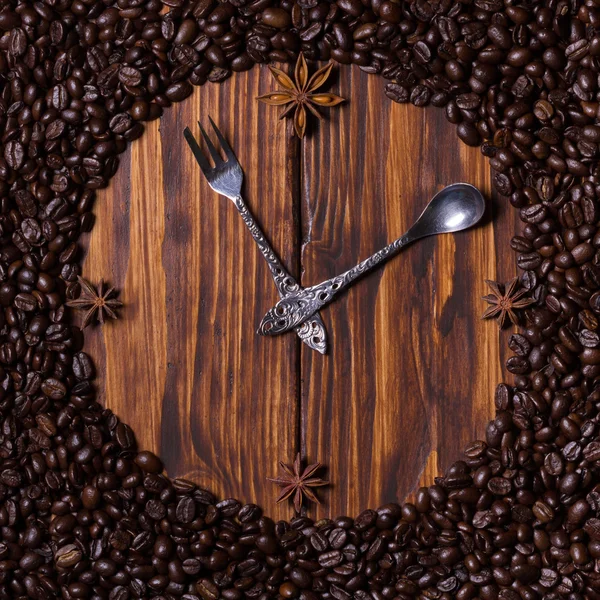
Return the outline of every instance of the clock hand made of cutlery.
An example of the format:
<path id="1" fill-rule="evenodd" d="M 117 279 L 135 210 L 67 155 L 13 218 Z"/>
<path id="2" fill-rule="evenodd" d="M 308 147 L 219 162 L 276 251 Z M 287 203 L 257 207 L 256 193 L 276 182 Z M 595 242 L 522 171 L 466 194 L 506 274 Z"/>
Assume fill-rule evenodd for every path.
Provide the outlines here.
<path id="1" fill-rule="evenodd" d="M 418 219 L 404 235 L 347 271 L 339 275 L 311 287 L 296 291 L 282 299 L 265 314 L 257 332 L 262 335 L 277 335 L 299 326 L 359 278 L 396 255 L 404 247 L 414 241 L 427 236 L 464 230 L 476 224 L 483 216 L 485 209 L 485 201 L 479 190 L 469 184 L 457 183 L 444 188 L 434 196 Z"/>

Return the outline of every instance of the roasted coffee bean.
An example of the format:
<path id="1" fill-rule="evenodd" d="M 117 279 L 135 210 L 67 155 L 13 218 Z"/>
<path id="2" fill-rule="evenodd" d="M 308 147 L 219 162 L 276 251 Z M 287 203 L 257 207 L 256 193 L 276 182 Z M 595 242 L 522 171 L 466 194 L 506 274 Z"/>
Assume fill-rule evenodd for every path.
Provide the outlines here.
<path id="1" fill-rule="evenodd" d="M 526 337 L 518 334 L 513 334 L 509 339 L 509 346 L 512 351 L 519 356 L 523 357 L 528 356 L 532 348 L 531 344 Z"/>
<path id="2" fill-rule="evenodd" d="M 285 10 L 273 7 L 267 7 L 262 14 L 262 21 L 265 25 L 279 29 L 287 29 L 291 24 L 291 16 L 289 12 Z"/>
<path id="3" fill-rule="evenodd" d="M 115 439 L 121 448 L 128 450 L 135 446 L 135 440 L 133 432 L 129 426 L 123 423 L 119 423 L 115 431 Z"/>
<path id="4" fill-rule="evenodd" d="M 55 378 L 51 377 L 43 381 L 41 385 L 41 390 L 45 395 L 49 397 L 53 400 L 60 400 L 66 395 L 67 391 L 66 386 L 62 382 Z"/>
<path id="5" fill-rule="evenodd" d="M 457 128 L 457 132 L 460 139 L 466 144 L 470 146 L 478 146 L 481 142 L 481 136 L 474 124 L 466 122 L 466 121 L 459 124 Z"/>
<path id="6" fill-rule="evenodd" d="M 388 97 L 395 102 L 400 103 L 407 103 L 410 98 L 410 94 L 409 90 L 397 84 L 392 83 L 388 83 L 385 87 L 385 92 Z"/>
<path id="7" fill-rule="evenodd" d="M 326 551 L 320 554 L 318 560 L 321 567 L 330 568 L 336 567 L 342 562 L 343 558 L 343 554 L 338 550 L 329 550 L 331 551 Z"/>
<path id="8" fill-rule="evenodd" d="M 160 473 L 163 469 L 162 463 L 158 457 L 152 453 L 148 451 L 142 451 L 136 456 L 135 461 L 138 466 L 142 468 L 146 471 L 150 473 Z"/>
<path id="9" fill-rule="evenodd" d="M 177 520 L 183 523 L 188 523 L 192 522 L 195 516 L 195 504 L 192 498 L 188 497 L 184 497 L 179 500 L 177 505 L 176 512 L 176 516 Z"/>
<path id="10" fill-rule="evenodd" d="M 55 558 L 56 565 L 61 568 L 69 568 L 73 567 L 79 563 L 83 557 L 83 554 L 77 546 L 73 544 L 69 544 L 60 548 L 56 551 Z"/>
<path id="11" fill-rule="evenodd" d="M 197 593 L 205 600 L 215 600 L 219 598 L 219 589 L 211 580 L 207 579 L 201 579 L 195 586 Z"/>
<path id="12" fill-rule="evenodd" d="M 172 102 L 177 102 L 181 101 L 189 96 L 192 92 L 192 88 L 190 84 L 184 81 L 175 83 L 168 87 L 165 91 L 165 96 Z"/>

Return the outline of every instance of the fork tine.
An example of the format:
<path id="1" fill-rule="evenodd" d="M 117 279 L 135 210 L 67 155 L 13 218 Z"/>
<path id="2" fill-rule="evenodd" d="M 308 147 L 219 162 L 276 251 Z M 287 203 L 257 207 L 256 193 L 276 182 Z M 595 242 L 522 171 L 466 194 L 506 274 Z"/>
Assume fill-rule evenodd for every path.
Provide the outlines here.
<path id="1" fill-rule="evenodd" d="M 193 135 L 187 126 L 184 131 L 184 136 L 198 163 L 205 176 L 209 173 L 211 169 L 210 165 L 204 156 Z"/>
<path id="2" fill-rule="evenodd" d="M 222 159 L 200 122 L 198 122 L 199 127 L 207 145 L 209 151 L 214 162 L 216 166 L 223 163 Z"/>
<path id="3" fill-rule="evenodd" d="M 228 159 L 233 161 L 238 162 L 236 157 L 228 143 L 225 138 L 209 115 L 209 120 L 215 132 L 223 150 Z"/>

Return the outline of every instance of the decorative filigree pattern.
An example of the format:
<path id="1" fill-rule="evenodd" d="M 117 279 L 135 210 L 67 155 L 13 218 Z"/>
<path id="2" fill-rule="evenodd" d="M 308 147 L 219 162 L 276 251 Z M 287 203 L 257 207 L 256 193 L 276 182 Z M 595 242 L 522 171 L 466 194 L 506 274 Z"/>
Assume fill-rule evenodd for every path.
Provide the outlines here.
<path id="1" fill-rule="evenodd" d="M 239 194 L 233 201 L 238 211 L 267 263 L 280 296 L 283 302 L 289 296 L 293 296 L 302 293 L 302 289 L 296 281 L 287 271 L 271 247 L 244 201 Z M 301 340 L 312 349 L 325 354 L 327 347 L 327 336 L 325 328 L 320 316 L 314 311 L 303 319 L 296 331 Z M 311 316 L 310 322 L 304 323 Z"/>
<path id="2" fill-rule="evenodd" d="M 414 239 L 406 234 L 364 260 L 354 267 L 343 273 L 321 283 L 294 293 L 282 299 L 272 308 L 268 311 L 261 322 L 258 332 L 262 335 L 277 335 L 285 332 L 303 323 L 324 306 L 333 300 L 335 296 L 348 287 L 357 279 L 378 266 L 396 254 Z"/>

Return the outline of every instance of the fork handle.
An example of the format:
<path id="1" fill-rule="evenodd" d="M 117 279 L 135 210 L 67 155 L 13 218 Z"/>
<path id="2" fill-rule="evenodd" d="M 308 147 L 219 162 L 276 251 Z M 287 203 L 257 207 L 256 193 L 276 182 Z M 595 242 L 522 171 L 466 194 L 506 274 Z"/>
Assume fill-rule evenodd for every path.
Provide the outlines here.
<path id="1" fill-rule="evenodd" d="M 299 293 L 302 289 L 293 277 L 289 274 L 263 233 L 244 201 L 242 196 L 238 195 L 233 200 L 235 206 L 267 263 L 280 297 L 282 299 L 291 294 Z M 319 314 L 315 313 L 305 322 L 294 328 L 298 336 L 308 347 L 325 355 L 327 345 L 326 330 Z"/>
<path id="2" fill-rule="evenodd" d="M 300 287 L 293 277 L 289 274 L 274 251 L 246 205 L 241 195 L 238 195 L 234 200 L 235 205 L 243 220 L 267 263 L 272 275 L 280 297 L 284 297 L 300 290 Z"/>

